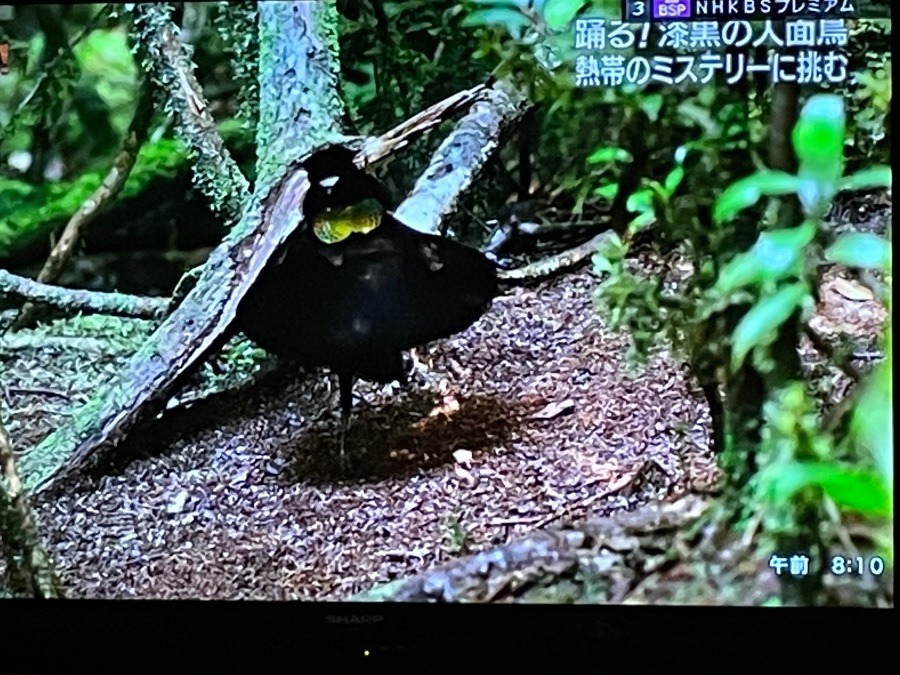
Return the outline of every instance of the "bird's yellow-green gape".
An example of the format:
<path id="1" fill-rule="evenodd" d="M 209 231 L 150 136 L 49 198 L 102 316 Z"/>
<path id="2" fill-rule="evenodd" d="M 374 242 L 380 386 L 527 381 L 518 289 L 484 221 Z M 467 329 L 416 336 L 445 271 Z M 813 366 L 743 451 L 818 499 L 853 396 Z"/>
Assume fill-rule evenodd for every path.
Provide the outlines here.
<path id="1" fill-rule="evenodd" d="M 360 202 L 346 206 L 326 208 L 314 218 L 313 230 L 317 238 L 324 243 L 329 244 L 340 242 L 354 233 L 367 233 L 373 230 L 380 224 L 384 209 L 376 199 L 366 199 Z"/>

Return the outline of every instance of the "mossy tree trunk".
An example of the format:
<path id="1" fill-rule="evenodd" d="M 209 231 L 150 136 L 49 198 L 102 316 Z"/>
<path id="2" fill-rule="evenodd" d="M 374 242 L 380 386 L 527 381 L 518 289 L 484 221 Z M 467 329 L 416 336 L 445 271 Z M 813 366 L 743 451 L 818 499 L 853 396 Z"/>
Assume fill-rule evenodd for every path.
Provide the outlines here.
<path id="1" fill-rule="evenodd" d="M 212 254 L 178 306 L 131 359 L 118 378 L 103 389 L 76 412 L 72 425 L 58 430 L 22 457 L 22 471 L 27 489 L 40 489 L 82 464 L 95 449 L 120 442 L 138 420 L 163 407 L 168 398 L 198 363 L 225 339 L 239 303 L 272 254 L 298 226 L 306 188 L 305 173 L 297 162 L 318 146 L 334 141 L 339 132 L 343 106 L 337 93 L 337 14 L 333 0 L 325 2 L 261 3 L 259 10 L 260 64 L 260 113 L 257 128 L 259 173 L 253 193 L 222 144 L 182 48 L 176 39 L 177 29 L 171 22 L 171 9 L 164 5 L 136 5 L 135 30 L 143 69 L 158 89 L 157 102 L 175 114 L 180 132 L 194 154 L 197 186 L 214 199 L 226 217 L 235 213 L 236 220 L 227 237 Z"/>

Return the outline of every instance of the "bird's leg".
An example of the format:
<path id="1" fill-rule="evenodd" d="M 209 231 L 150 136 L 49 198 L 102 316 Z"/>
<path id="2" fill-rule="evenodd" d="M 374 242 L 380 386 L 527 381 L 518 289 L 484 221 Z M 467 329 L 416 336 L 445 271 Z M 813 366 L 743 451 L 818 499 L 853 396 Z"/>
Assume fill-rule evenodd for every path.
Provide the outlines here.
<path id="1" fill-rule="evenodd" d="M 423 361 L 419 359 L 416 348 L 409 349 L 409 357 L 408 372 L 409 378 L 423 386 L 427 386 L 430 383 L 429 370 Z"/>
<path id="2" fill-rule="evenodd" d="M 347 467 L 347 462 L 345 454 L 345 439 L 347 430 L 349 426 L 352 409 L 352 396 L 353 378 L 352 374 L 342 373 L 338 373 L 340 393 L 341 421 L 340 450 L 340 463 L 342 469 Z"/>

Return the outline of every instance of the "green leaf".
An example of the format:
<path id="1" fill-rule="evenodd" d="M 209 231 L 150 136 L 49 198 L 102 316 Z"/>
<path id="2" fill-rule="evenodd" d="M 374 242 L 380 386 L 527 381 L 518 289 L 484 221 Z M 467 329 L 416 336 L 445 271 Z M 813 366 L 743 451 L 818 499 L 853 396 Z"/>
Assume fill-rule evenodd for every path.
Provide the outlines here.
<path id="1" fill-rule="evenodd" d="M 632 161 L 632 155 L 626 149 L 612 146 L 606 146 L 597 149 L 588 157 L 587 161 L 592 164 L 605 164 L 619 161 L 624 162 Z"/>
<path id="2" fill-rule="evenodd" d="M 743 210 L 754 205 L 764 196 L 779 196 L 797 192 L 800 188 L 800 181 L 797 177 L 785 172 L 765 170 L 756 173 L 732 183 L 722 194 L 716 202 L 714 209 L 714 219 L 716 223 L 723 223 L 730 220 Z"/>
<path id="3" fill-rule="evenodd" d="M 596 196 L 610 201 L 614 199 L 618 191 L 619 187 L 619 183 L 609 183 L 602 185 L 594 190 L 594 195 Z"/>
<path id="4" fill-rule="evenodd" d="M 543 10 L 543 15 L 545 23 L 553 30 L 561 30 L 568 26 L 577 13 L 585 4 L 583 0 L 546 0 Z"/>
<path id="5" fill-rule="evenodd" d="M 665 190 L 670 197 L 675 191 L 682 181 L 685 175 L 684 167 L 680 166 L 676 166 L 667 176 L 664 184 Z"/>
<path id="6" fill-rule="evenodd" d="M 656 215 L 651 209 L 640 214 L 631 221 L 628 226 L 628 232 L 632 235 L 641 230 L 654 223 L 656 219 Z"/>
<path id="7" fill-rule="evenodd" d="M 660 94 L 649 94 L 638 97 L 638 105 L 642 112 L 646 115 L 650 122 L 655 122 L 657 121 L 664 102 L 664 97 Z"/>
<path id="8" fill-rule="evenodd" d="M 757 242 L 749 251 L 735 256 L 721 271 L 714 289 L 717 293 L 726 295 L 747 286 L 765 281 L 777 281 L 798 270 L 804 248 L 812 241 L 816 231 L 816 225 L 811 221 L 806 221 L 798 227 L 775 230 L 762 233 Z"/>
<path id="9" fill-rule="evenodd" d="M 599 253 L 595 253 L 592 258 L 593 271 L 598 275 L 611 272 L 613 268 L 612 262 Z"/>
<path id="10" fill-rule="evenodd" d="M 804 184 L 798 194 L 807 216 L 818 218 L 826 211 L 837 190 L 843 171 L 843 156 L 845 129 L 845 114 L 842 97 L 830 94 L 819 94 L 811 97 L 804 106 L 792 135 L 795 152 L 799 161 L 798 175 Z"/>
<path id="11" fill-rule="evenodd" d="M 832 94 L 819 94 L 811 97 L 803 107 L 792 135 L 793 145 L 802 169 L 806 169 L 813 175 L 836 179 L 841 175 L 845 126 L 845 112 L 842 98 Z"/>
<path id="12" fill-rule="evenodd" d="M 777 330 L 794 312 L 809 292 L 805 283 L 795 283 L 783 287 L 773 294 L 759 301 L 741 318 L 732 335 L 732 346 L 731 365 L 732 371 L 737 371 L 743 364 L 749 352 L 757 346 L 768 344 L 774 339 Z"/>
<path id="13" fill-rule="evenodd" d="M 884 362 L 878 365 L 863 385 L 864 389 L 853 413 L 851 424 L 851 431 L 856 444 L 866 449 L 875 461 L 883 482 L 893 488 L 893 460 L 894 450 L 893 437 L 892 378 L 890 334 L 885 345 L 885 353 L 889 356 Z"/>
<path id="14" fill-rule="evenodd" d="M 852 511 L 870 516 L 883 517 L 890 514 L 891 501 L 889 492 L 879 476 L 871 472 L 822 462 L 791 462 L 774 466 L 765 473 L 762 481 L 764 493 L 774 502 L 782 502 L 788 500 L 798 492 L 809 487 L 819 487 L 844 511 Z"/>
<path id="15" fill-rule="evenodd" d="M 825 252 L 826 259 L 831 262 L 857 268 L 888 270 L 891 266 L 892 258 L 891 244 L 881 237 L 872 233 L 852 232 L 841 235 Z"/>
<path id="16" fill-rule="evenodd" d="M 623 259 L 626 251 L 626 248 L 621 239 L 616 233 L 611 233 L 609 237 L 603 239 L 598 245 L 595 253 L 611 261 L 616 262 Z"/>
<path id="17" fill-rule="evenodd" d="M 873 167 L 867 168 L 849 176 L 844 177 L 840 183 L 840 191 L 855 191 L 868 190 L 882 188 L 890 188 L 892 184 L 892 172 L 891 167 L 883 165 L 879 165 Z"/>
<path id="18" fill-rule="evenodd" d="M 728 295 L 740 289 L 760 281 L 762 277 L 761 263 L 751 250 L 737 255 L 722 268 L 713 290 L 715 295 Z"/>
<path id="19" fill-rule="evenodd" d="M 641 213 L 648 211 L 652 211 L 653 207 L 653 191 L 647 188 L 638 190 L 630 195 L 626 202 L 627 211 Z"/>

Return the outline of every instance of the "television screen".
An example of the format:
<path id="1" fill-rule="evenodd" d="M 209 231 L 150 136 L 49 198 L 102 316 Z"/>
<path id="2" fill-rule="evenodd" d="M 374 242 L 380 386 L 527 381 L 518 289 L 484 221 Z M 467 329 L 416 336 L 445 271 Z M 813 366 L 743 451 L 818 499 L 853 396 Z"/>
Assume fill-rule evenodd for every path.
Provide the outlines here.
<path id="1" fill-rule="evenodd" d="M 727 2 L 692 0 L 325 0 L 307 3 L 0 4 L 0 592 L 7 598 L 306 601 L 311 602 L 893 607 L 891 52 L 890 2 Z"/>

